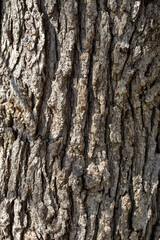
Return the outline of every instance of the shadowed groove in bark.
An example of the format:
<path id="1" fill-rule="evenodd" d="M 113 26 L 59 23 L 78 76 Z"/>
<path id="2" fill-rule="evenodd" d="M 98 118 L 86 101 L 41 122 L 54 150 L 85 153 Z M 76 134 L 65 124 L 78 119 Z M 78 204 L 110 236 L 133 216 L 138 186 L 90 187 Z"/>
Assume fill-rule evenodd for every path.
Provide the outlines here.
<path id="1" fill-rule="evenodd" d="M 154 2 L 154 0 L 144 0 L 144 5 L 146 8 L 149 4 Z"/>
<path id="2" fill-rule="evenodd" d="M 98 207 L 96 218 L 95 223 L 95 228 L 94 233 L 93 240 L 96 240 L 98 235 L 99 226 L 99 222 L 100 212 L 101 202 Z"/>
<path id="3" fill-rule="evenodd" d="M 107 6 L 108 1 L 109 0 L 105 1 L 105 8 L 107 12 L 108 13 L 110 18 L 109 27 L 111 37 L 110 44 L 108 52 L 108 56 L 106 56 L 108 59 L 108 73 L 107 77 L 108 79 L 107 84 L 107 88 L 106 109 L 108 110 L 106 115 L 105 130 L 105 138 L 107 157 L 109 160 L 108 152 L 109 154 L 109 141 L 110 143 L 109 136 L 109 129 L 110 119 L 111 109 L 114 104 L 114 95 L 113 86 L 112 73 L 113 63 L 112 58 L 114 43 L 113 28 L 113 24 L 112 20 L 110 16 L 110 11 Z M 110 171 L 112 171 L 111 168 Z M 110 190 L 109 191 L 110 193 Z"/>
<path id="4" fill-rule="evenodd" d="M 122 143 L 120 147 L 119 148 L 119 157 L 120 155 L 119 164 L 119 168 L 118 179 L 116 191 L 115 198 L 115 205 L 113 215 L 113 228 L 112 239 L 116 238 L 117 232 L 116 234 L 117 228 L 117 224 L 119 216 L 119 210 L 120 202 L 121 194 L 120 196 L 121 184 L 121 176 L 122 178 L 121 174 L 123 158 L 123 151 L 122 153 L 125 143 L 124 128 L 125 116 L 123 111 L 122 109 L 121 118 L 121 131 Z"/>
<path id="5" fill-rule="evenodd" d="M 95 35 L 92 44 L 91 53 L 89 63 L 88 79 L 87 86 L 87 96 L 88 100 L 87 102 L 87 106 L 86 121 L 84 131 L 84 140 L 85 144 L 84 151 L 84 156 L 86 157 L 85 161 L 87 167 L 88 162 L 87 158 L 88 142 L 88 136 L 91 125 L 92 111 L 92 105 L 93 95 L 92 82 L 92 78 L 93 62 L 93 57 L 95 49 Z"/>
<path id="6" fill-rule="evenodd" d="M 108 108 L 110 111 L 110 105 L 114 106 L 114 96 L 113 81 L 112 76 L 113 72 L 112 74 L 113 62 L 113 57 L 114 41 L 114 37 L 113 32 L 114 24 L 110 15 L 110 11 L 107 7 L 107 2 L 106 4 L 106 10 L 110 18 L 109 27 L 110 32 L 111 36 L 110 45 L 108 53 L 108 56 L 105 57 L 107 57 L 109 62 L 108 67 L 108 96 L 109 96 L 108 99 L 109 101 Z M 111 114 L 109 113 L 108 113 L 109 115 Z"/>
<path id="7" fill-rule="evenodd" d="M 78 54 L 77 53 L 76 45 L 75 45 L 74 49 L 74 54 L 72 64 L 72 71 L 69 80 L 67 82 L 67 90 L 68 88 L 67 95 L 67 100 L 66 113 L 68 114 L 66 126 L 67 130 L 66 137 L 66 142 L 62 150 L 61 161 L 61 170 L 63 169 L 64 165 L 65 158 L 66 152 L 70 142 L 70 135 L 72 124 L 72 116 L 74 103 L 73 92 L 73 78 L 75 77 L 76 59 Z"/>
<path id="8" fill-rule="evenodd" d="M 14 212 L 13 208 L 14 204 L 14 201 L 12 201 L 8 206 L 8 213 L 10 217 L 10 219 L 9 232 L 11 239 L 11 240 L 15 240 L 14 239 L 12 232 L 13 225 L 14 221 Z"/>
<path id="9" fill-rule="evenodd" d="M 17 191 L 19 191 L 20 183 L 22 179 L 21 178 L 22 167 L 24 163 L 22 162 L 24 159 L 23 157 L 25 153 L 25 148 L 26 148 L 24 143 L 23 141 L 21 148 L 18 150 L 20 150 L 17 154 L 17 159 L 19 154 L 19 159 L 22 161 L 20 161 L 18 166 L 17 167 L 18 169 L 16 177 L 16 188 L 15 186 L 16 190 L 16 198 L 19 197 L 17 196 L 21 194 Z"/>
<path id="10" fill-rule="evenodd" d="M 159 121 L 158 127 L 158 131 L 156 139 L 156 153 L 159 154 L 160 154 L 160 123 Z"/>
<path id="11" fill-rule="evenodd" d="M 131 165 L 130 176 L 130 183 L 129 190 L 129 194 L 131 198 L 131 208 L 128 214 L 128 219 L 129 229 L 132 233 L 134 231 L 133 224 L 133 217 L 135 205 L 133 190 L 133 181 L 132 177 L 133 167 L 134 156 L 133 156 L 131 161 L 132 161 Z"/>
<path id="12" fill-rule="evenodd" d="M 135 76 L 135 73 L 134 73 L 129 83 L 128 88 L 129 88 L 128 91 L 129 95 L 128 93 L 129 97 L 128 95 L 128 102 L 131 110 L 133 121 L 134 119 L 134 109 L 132 101 L 132 82 Z"/>
<path id="13" fill-rule="evenodd" d="M 144 182 L 145 168 L 148 158 L 148 153 L 149 145 L 148 140 L 149 142 L 149 135 L 147 127 L 146 130 L 146 142 L 145 151 L 144 162 L 142 170 L 142 175 L 143 183 L 142 181 L 143 188 L 144 193 L 145 191 L 144 186 Z"/>
<path id="14" fill-rule="evenodd" d="M 39 130 L 39 126 L 41 122 L 40 119 L 41 114 L 43 113 L 42 111 L 43 103 L 47 101 L 45 100 L 48 99 L 49 94 L 47 90 L 50 89 L 51 89 L 51 82 L 49 78 L 49 73 L 48 67 L 49 69 L 48 54 L 48 49 L 50 48 L 49 37 L 50 28 L 52 28 L 54 32 L 54 30 L 51 23 L 44 5 L 44 0 L 39 0 L 38 2 L 39 6 L 38 6 L 41 13 L 44 14 L 43 17 L 43 23 L 45 34 L 45 59 L 44 74 L 43 79 L 44 77 L 43 89 L 43 93 L 41 97 L 41 99 L 39 105 L 37 121 L 37 126 L 35 135 L 37 139 L 40 135 Z M 48 138 L 48 136 L 41 136 L 44 137 Z"/>

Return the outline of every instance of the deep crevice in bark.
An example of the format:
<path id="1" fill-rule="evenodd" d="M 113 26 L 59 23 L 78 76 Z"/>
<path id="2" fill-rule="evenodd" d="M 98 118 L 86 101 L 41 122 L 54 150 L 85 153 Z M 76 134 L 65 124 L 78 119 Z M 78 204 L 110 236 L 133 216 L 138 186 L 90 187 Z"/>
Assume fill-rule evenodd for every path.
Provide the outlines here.
<path id="1" fill-rule="evenodd" d="M 156 139 L 156 153 L 159 154 L 160 154 L 160 122 L 158 125 L 158 131 Z"/>
<path id="2" fill-rule="evenodd" d="M 11 239 L 12 240 L 14 240 L 13 233 L 12 232 L 14 220 L 14 201 L 13 201 L 9 204 L 8 208 L 8 212 L 10 219 L 9 231 Z"/>
<path id="3" fill-rule="evenodd" d="M 67 118 L 66 125 L 67 130 L 66 131 L 66 138 L 64 146 L 62 150 L 61 163 L 61 171 L 64 165 L 65 157 L 67 149 L 67 146 L 69 146 L 70 140 L 70 133 L 72 125 L 72 116 L 74 103 L 73 92 L 73 79 L 75 76 L 75 72 L 77 59 L 78 55 L 78 51 L 75 44 L 74 49 L 74 53 L 72 63 L 72 71 L 70 75 L 69 79 L 67 79 L 67 101 L 66 112 Z"/>
<path id="4" fill-rule="evenodd" d="M 119 216 L 120 202 L 121 194 L 120 196 L 121 184 L 121 178 L 122 174 L 121 172 L 123 160 L 123 148 L 125 144 L 124 127 L 124 123 L 125 119 L 123 110 L 122 109 L 121 122 L 121 133 L 122 143 L 120 147 L 119 148 L 119 157 L 120 155 L 119 164 L 119 168 L 118 179 L 116 191 L 115 198 L 115 205 L 113 213 L 113 228 L 112 239 L 116 238 L 117 234 L 118 234 L 117 229 L 117 224 L 119 220 Z"/>
<path id="5" fill-rule="evenodd" d="M 129 193 L 131 200 L 131 208 L 128 214 L 128 219 L 129 229 L 132 233 L 134 231 L 133 224 L 133 217 L 135 205 L 134 197 L 133 188 L 133 181 L 132 177 L 133 165 L 133 159 L 135 158 L 132 158 L 132 161 L 130 173 L 130 183 L 131 181 L 129 188 Z"/>
<path id="6" fill-rule="evenodd" d="M 91 126 L 92 114 L 93 109 L 92 108 L 92 102 L 94 101 L 92 85 L 92 78 L 93 62 L 93 58 L 95 50 L 96 36 L 96 31 L 95 31 L 95 35 L 93 40 L 92 45 L 90 56 L 89 65 L 88 75 L 87 90 L 87 97 L 88 101 L 87 102 L 86 119 L 84 130 L 84 141 L 85 143 L 84 152 L 86 167 L 88 163 L 87 150 L 88 152 L 88 144 L 89 138 L 88 140 L 89 131 Z M 94 29 L 96 28 L 96 24 L 94 27 Z"/>
<path id="7" fill-rule="evenodd" d="M 98 207 L 96 218 L 95 223 L 95 227 L 94 234 L 92 240 L 97 240 L 99 227 L 99 223 L 100 213 L 101 202 Z"/>
<path id="8" fill-rule="evenodd" d="M 149 145 L 148 140 L 149 142 L 149 133 L 147 127 L 145 133 L 146 131 L 146 137 L 145 144 L 146 142 L 145 150 L 144 161 L 142 171 L 142 182 L 143 190 L 145 193 L 144 184 L 145 171 L 145 167 L 147 163 L 148 157 L 148 153 Z"/>

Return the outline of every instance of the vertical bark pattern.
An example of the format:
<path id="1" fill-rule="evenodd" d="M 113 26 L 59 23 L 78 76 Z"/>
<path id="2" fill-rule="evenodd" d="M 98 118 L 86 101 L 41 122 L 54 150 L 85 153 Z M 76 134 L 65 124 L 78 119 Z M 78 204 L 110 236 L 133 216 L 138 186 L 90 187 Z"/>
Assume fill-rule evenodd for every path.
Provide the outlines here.
<path id="1" fill-rule="evenodd" d="M 158 1 L 134 0 L 32 0 L 28 1 L 16 0 L 1 1 L 0 6 L 0 155 L 0 239 L 11 240 L 63 239 L 78 240 L 128 240 L 160 240 L 160 196 L 159 192 L 160 182 L 160 122 L 159 97 L 160 89 L 159 78 L 160 46 L 159 42 L 160 34 L 160 5 Z"/>

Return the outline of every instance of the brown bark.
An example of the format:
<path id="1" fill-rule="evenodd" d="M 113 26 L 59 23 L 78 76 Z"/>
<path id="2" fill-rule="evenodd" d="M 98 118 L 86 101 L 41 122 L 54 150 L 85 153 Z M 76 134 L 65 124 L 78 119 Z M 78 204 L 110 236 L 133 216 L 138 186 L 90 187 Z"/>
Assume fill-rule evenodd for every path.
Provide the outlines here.
<path id="1" fill-rule="evenodd" d="M 78 240 L 160 240 L 160 137 L 159 84 L 160 40 L 160 1 L 134 0 L 37 0 L 24 1 L 20 0 L 1 0 L 0 7 L 0 147 L 0 239 L 11 240 L 63 239 Z"/>

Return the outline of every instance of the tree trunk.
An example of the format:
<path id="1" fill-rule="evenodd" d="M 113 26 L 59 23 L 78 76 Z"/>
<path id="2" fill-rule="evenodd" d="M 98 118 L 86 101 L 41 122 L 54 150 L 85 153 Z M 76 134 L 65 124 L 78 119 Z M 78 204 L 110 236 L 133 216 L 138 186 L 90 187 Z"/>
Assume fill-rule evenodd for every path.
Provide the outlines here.
<path id="1" fill-rule="evenodd" d="M 160 86 L 159 82 L 160 42 L 160 1 L 148 0 L 52 0 L 1 0 L 0 7 L 0 145 L 0 240 L 7 240 L 54 240 L 160 240 L 160 234 L 160 163 L 160 123 L 159 96 Z"/>

